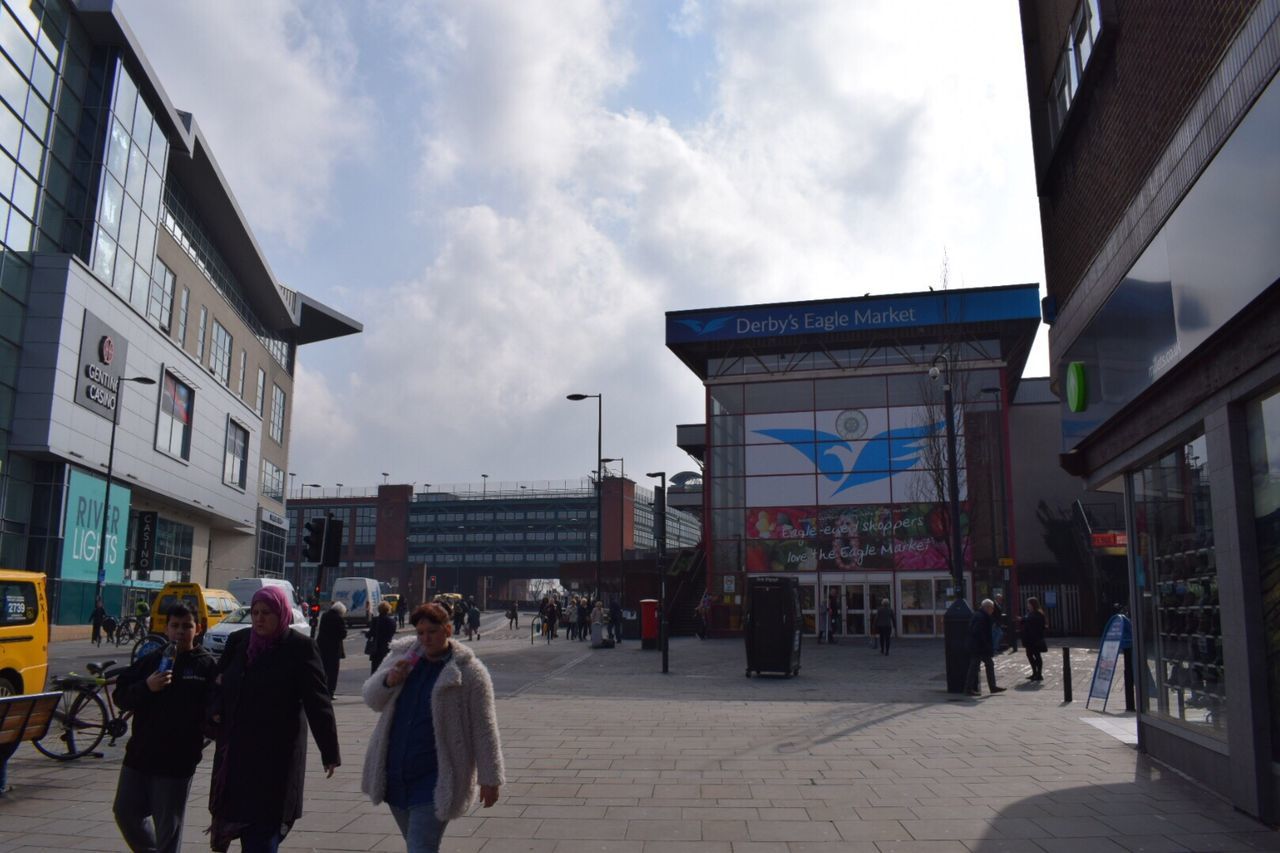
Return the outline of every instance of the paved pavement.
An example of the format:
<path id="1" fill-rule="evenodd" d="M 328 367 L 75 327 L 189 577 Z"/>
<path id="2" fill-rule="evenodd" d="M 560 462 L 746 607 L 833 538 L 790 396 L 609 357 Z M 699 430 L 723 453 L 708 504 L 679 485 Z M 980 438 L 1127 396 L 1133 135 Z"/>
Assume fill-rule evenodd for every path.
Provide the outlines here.
<path id="1" fill-rule="evenodd" d="M 1211 851 L 1280 849 L 1280 835 L 1237 813 L 1218 797 L 1140 755 L 1122 739 L 1132 732 L 1132 716 L 1085 711 L 1083 700 L 1092 656 L 1080 650 L 1073 657 L 1077 702 L 1062 704 L 1060 651 L 1047 655 L 1043 684 L 1025 682 L 1027 667 L 1021 654 L 998 659 L 999 679 L 1010 691 L 976 700 L 945 694 L 939 641 L 899 641 L 886 659 L 862 643 L 805 646 L 799 678 L 745 678 L 741 642 L 673 640 L 670 675 L 660 674 L 660 656 L 627 643 L 615 650 L 595 650 L 565 640 L 531 643 L 527 631 L 508 632 L 498 614 L 491 614 L 476 649 L 494 673 L 508 779 L 497 805 L 450 823 L 444 849 L 456 853 L 522 851 L 561 853 L 825 853 L 946 853 L 950 851 Z M 103 756 L 59 765 L 24 745 L 9 765 L 13 793 L 0 801 L 0 850 L 123 850 L 109 811 L 122 748 L 106 748 Z M 372 807 L 359 793 L 361 759 L 374 718 L 354 694 L 368 668 L 352 643 L 336 703 L 345 763 L 332 780 L 323 778 L 314 749 L 308 764 L 306 811 L 282 850 L 404 850 L 386 807 Z M 205 761 L 193 782 L 185 850 L 206 850 L 208 771 Z M 93 652 L 82 643 L 59 644 L 55 660 L 75 660 Z M 1124 707 L 1117 688 L 1112 705 Z"/>

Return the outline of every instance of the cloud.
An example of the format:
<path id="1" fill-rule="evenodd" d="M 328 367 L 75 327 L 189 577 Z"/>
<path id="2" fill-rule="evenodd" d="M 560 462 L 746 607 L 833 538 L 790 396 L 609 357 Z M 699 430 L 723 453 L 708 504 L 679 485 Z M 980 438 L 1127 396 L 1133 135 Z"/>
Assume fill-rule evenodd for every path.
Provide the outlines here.
<path id="1" fill-rule="evenodd" d="M 237 198 L 259 235 L 276 237 L 295 249 L 303 246 L 317 221 L 334 215 L 332 201 L 338 168 L 345 160 L 360 159 L 374 129 L 374 107 L 357 72 L 359 51 L 346 25 L 346 4 L 332 0 L 223 0 L 217 3 L 175 3 L 156 0 L 123 0 L 126 16 L 153 65 L 161 70 L 162 84 L 177 108 L 193 112 Z"/>

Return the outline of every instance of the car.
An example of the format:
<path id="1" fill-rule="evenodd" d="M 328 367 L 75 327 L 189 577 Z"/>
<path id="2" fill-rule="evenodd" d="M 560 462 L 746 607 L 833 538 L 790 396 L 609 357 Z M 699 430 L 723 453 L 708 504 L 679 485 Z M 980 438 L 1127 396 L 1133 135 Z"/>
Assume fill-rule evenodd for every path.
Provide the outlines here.
<path id="1" fill-rule="evenodd" d="M 241 606 L 223 619 L 203 636 L 203 646 L 216 657 L 221 656 L 231 635 L 239 631 L 248 629 L 252 626 L 248 606 Z M 293 620 L 289 627 L 310 639 L 310 625 L 300 609 L 293 607 Z"/>
<path id="2" fill-rule="evenodd" d="M 16 570 L 0 569 L 0 638 L 0 697 L 39 693 L 44 689 L 48 670 L 49 635 L 49 617 L 46 595 L 46 578 L 44 574 Z"/>

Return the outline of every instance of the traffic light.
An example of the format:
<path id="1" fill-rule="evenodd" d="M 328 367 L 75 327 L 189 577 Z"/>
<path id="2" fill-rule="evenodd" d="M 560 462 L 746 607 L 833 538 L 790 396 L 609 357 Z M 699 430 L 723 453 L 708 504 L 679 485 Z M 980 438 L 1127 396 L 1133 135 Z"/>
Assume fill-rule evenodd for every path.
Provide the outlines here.
<path id="1" fill-rule="evenodd" d="M 437 586 L 437 576 L 431 575 L 429 578 L 429 589 L 435 589 Z"/>
<path id="2" fill-rule="evenodd" d="M 323 547 L 321 555 L 321 562 L 323 566 L 336 567 L 340 562 L 343 525 L 341 520 L 330 517 L 323 534 Z"/>
<path id="3" fill-rule="evenodd" d="M 304 530 L 302 550 L 302 562 L 311 563 L 321 563 L 323 548 L 325 521 L 324 517 L 316 517 L 304 524 Z"/>

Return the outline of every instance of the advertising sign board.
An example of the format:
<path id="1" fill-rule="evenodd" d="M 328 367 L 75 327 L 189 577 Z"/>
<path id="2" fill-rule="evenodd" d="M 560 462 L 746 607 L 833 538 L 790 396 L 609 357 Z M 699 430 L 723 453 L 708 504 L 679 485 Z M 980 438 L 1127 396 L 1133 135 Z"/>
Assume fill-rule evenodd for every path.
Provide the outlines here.
<path id="1" fill-rule="evenodd" d="M 72 468 L 68 482 L 67 501 L 64 517 L 61 578 L 94 582 L 98 579 L 99 543 L 102 534 L 105 480 Z M 103 583 L 122 583 L 125 560 L 125 541 L 131 497 L 131 489 L 114 482 L 110 492 Z"/>
<path id="2" fill-rule="evenodd" d="M 150 573 L 154 566 L 156 534 L 158 523 L 158 512 L 140 512 L 138 514 L 137 537 L 134 558 L 134 567 L 139 579 L 148 579 Z"/>
<path id="3" fill-rule="evenodd" d="M 1109 620 L 1103 632 L 1101 646 L 1098 653 L 1086 706 L 1094 699 L 1103 700 L 1103 710 L 1105 711 L 1116 668 L 1121 652 L 1132 646 L 1132 636 L 1129 618 L 1118 614 Z"/>
<path id="4" fill-rule="evenodd" d="M 115 420 L 120 383 L 127 360 L 128 341 L 97 317 L 85 310 L 77 371 L 75 402 L 109 420 Z"/>

